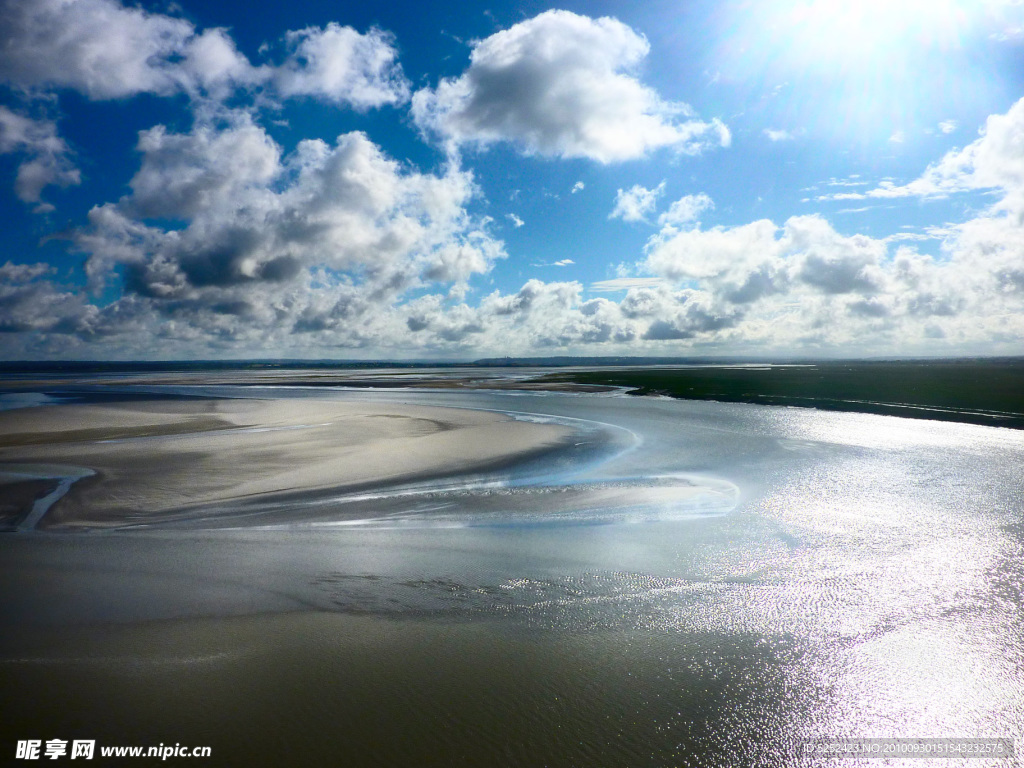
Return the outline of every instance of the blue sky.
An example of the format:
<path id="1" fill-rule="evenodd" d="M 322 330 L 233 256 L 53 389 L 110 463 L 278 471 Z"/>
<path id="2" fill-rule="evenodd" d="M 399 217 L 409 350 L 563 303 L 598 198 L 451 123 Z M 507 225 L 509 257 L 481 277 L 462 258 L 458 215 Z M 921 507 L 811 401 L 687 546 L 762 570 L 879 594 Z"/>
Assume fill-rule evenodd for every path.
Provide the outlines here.
<path id="1" fill-rule="evenodd" d="M 835 356 L 1021 354 L 1024 325 L 1024 5 L 1006 0 L 720 2 L 415 4 L 411 3 L 123 3 L 118 0 L 1 0 L 0 8 L 0 214 L 5 235 L 0 256 L 0 358 L 470 358 L 510 354 Z"/>

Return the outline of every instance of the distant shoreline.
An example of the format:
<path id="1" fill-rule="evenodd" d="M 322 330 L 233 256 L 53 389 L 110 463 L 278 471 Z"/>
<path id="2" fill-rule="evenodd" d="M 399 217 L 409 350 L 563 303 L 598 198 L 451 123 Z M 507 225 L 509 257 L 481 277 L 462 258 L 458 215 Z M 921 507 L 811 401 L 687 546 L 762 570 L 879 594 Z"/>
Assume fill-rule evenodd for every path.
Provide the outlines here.
<path id="1" fill-rule="evenodd" d="M 414 362 L 390 362 L 381 367 L 357 361 L 256 361 L 0 363 L 0 396 L 14 397 L 35 392 L 72 398 L 85 387 L 92 394 L 125 386 L 206 386 L 210 385 L 380 389 L 439 389 L 553 391 L 584 393 L 622 389 L 633 395 L 659 395 L 683 399 L 811 408 L 1024 429 L 1024 357 L 876 360 L 791 361 L 770 363 L 752 361 L 655 358 L 564 358 L 496 358 L 469 364 Z"/>
<path id="2" fill-rule="evenodd" d="M 1024 429 L 1024 359 L 1000 359 L 984 360 L 893 361 L 852 361 L 819 363 L 803 366 L 731 366 L 649 369 L 629 368 L 552 373 L 539 379 L 551 383 L 625 387 L 631 395 L 661 395 L 681 399 L 796 407 L 847 412 L 854 412 Z"/>
<path id="3" fill-rule="evenodd" d="M 775 357 L 767 355 L 762 357 L 638 356 L 566 356 L 485 358 L 470 360 L 446 360 L 412 359 L 407 360 L 305 359 L 151 360 L 0 360 L 0 374 L 51 374 L 63 373 L 70 376 L 91 373 L 235 371 L 390 369 L 513 368 L 629 367 L 641 369 L 659 366 L 772 366 L 891 365 L 951 364 L 956 365 L 1014 364 L 1024 366 L 1024 355 L 933 357 L 824 358 L 802 357 Z"/>

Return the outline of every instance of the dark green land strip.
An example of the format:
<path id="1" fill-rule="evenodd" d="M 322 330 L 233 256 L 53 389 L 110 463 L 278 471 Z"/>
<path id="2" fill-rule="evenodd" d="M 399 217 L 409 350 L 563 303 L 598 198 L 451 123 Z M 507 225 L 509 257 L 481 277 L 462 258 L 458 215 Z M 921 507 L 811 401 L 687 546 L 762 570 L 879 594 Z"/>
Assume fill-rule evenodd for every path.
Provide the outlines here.
<path id="1" fill-rule="evenodd" d="M 635 395 L 661 394 L 678 398 L 818 408 L 828 410 L 861 412 L 1024 429 L 1024 358 L 926 361 L 877 361 L 823 362 L 792 366 L 730 367 L 630 368 L 566 372 L 547 375 L 540 380 L 629 387 Z"/>

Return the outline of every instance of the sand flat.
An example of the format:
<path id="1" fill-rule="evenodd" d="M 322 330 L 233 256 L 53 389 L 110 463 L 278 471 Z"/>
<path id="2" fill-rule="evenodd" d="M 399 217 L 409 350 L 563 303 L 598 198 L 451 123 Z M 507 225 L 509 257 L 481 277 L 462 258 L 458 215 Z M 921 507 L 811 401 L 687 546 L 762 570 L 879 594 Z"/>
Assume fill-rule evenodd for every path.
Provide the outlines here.
<path id="1" fill-rule="evenodd" d="M 164 400 L 42 407 L 0 413 L 0 464 L 42 462 L 87 467 L 97 474 L 78 482 L 49 511 L 44 524 L 115 524 L 120 520 L 271 494 L 324 490 L 466 471 L 495 465 L 557 445 L 571 433 L 566 427 L 517 421 L 499 413 L 451 408 L 305 400 Z"/>

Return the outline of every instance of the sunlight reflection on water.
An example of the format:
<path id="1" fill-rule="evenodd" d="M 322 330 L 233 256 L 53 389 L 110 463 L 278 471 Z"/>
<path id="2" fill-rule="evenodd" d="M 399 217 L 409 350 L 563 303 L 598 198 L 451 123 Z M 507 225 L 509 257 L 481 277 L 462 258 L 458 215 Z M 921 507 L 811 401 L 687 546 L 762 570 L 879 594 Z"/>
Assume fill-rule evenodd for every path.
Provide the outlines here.
<path id="1" fill-rule="evenodd" d="M 303 689 L 285 675 L 275 689 L 322 729 L 358 711 L 329 681 L 340 680 L 434 745 L 442 738 L 450 755 L 460 741 L 500 744 L 508 727 L 549 764 L 641 764 L 790 765 L 794 741 L 802 736 L 911 737 L 1000 736 L 1024 741 L 1024 475 L 1024 432 L 859 414 L 631 398 L 449 392 L 323 393 L 319 396 L 511 410 L 611 424 L 642 438 L 629 450 L 588 453 L 585 461 L 557 468 L 565 485 L 425 488 L 387 524 L 339 527 L 325 516 L 318 525 L 220 530 L 173 530 L 61 537 L 24 537 L 6 553 L 8 620 L 90 621 L 102 606 L 111 621 L 299 610 L 326 617 L 314 632 L 268 616 L 244 631 L 251 645 L 279 621 L 289 628 L 279 651 L 268 650 L 262 667 L 304 657 L 314 670 Z M 419 710 L 442 712 L 466 729 L 442 732 L 419 720 Z M 704 513 L 684 515 L 697 487 L 721 493 Z M 310 724 L 284 719 L 273 726 L 308 735 Z M 356 632 L 378 638 L 372 649 L 362 650 Z M 391 762 L 427 759 L 413 748 Z M 203 659 L 224 649 L 215 645 L 192 650 Z M 387 494 L 357 504 L 396 504 Z M 206 679 L 219 680 L 215 664 L 203 664 Z M 26 573 L 47 573 L 45 588 Z M 971 760 L 972 768 L 1006 763 Z"/>

